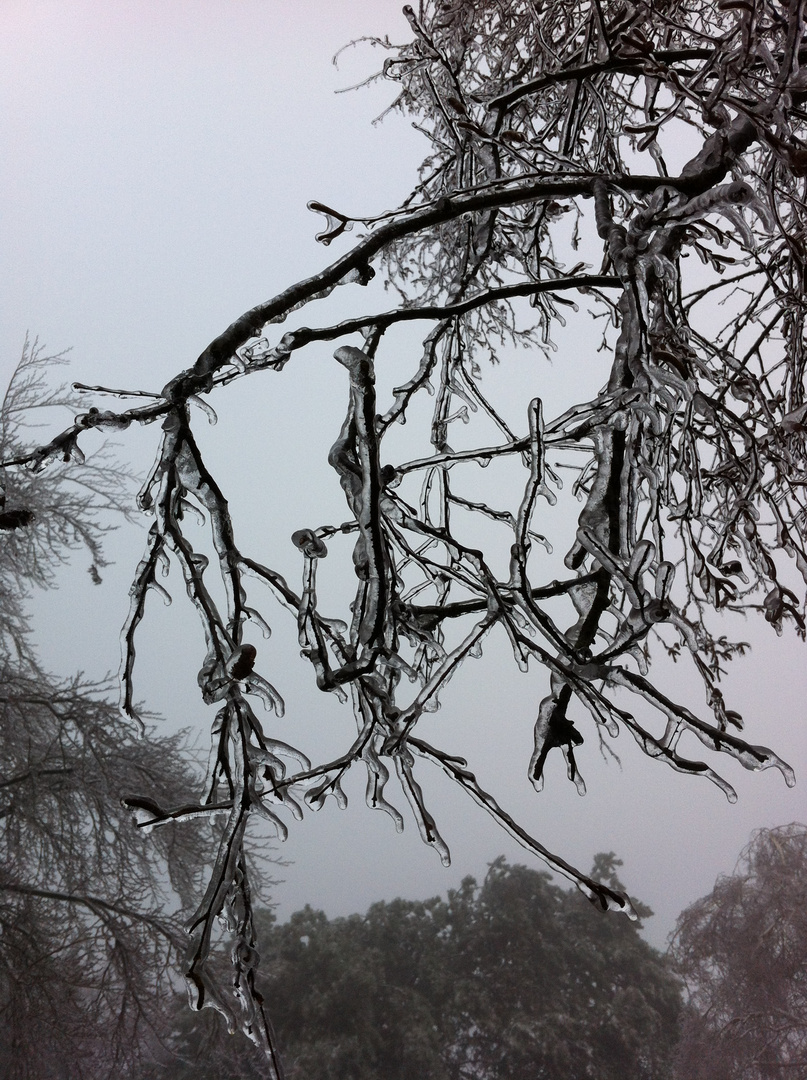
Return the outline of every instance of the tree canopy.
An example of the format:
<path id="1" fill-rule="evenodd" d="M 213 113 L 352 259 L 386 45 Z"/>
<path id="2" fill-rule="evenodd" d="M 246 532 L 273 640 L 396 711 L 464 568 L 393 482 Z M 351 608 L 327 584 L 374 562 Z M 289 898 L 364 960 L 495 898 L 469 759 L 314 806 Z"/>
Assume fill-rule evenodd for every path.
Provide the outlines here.
<path id="1" fill-rule="evenodd" d="M 76 457 L 92 431 L 162 421 L 156 459 L 137 502 L 153 519 L 144 555 L 134 574 L 121 669 L 124 712 L 135 720 L 135 646 L 151 592 L 165 593 L 162 570 L 172 566 L 203 627 L 198 686 L 204 703 L 217 706 L 208 787 L 195 802 L 159 801 L 147 792 L 128 801 L 142 829 L 170 828 L 177 820 L 225 815 L 215 870 L 193 920 L 187 974 L 198 1007 L 211 1003 L 263 1045 L 274 1074 L 283 1074 L 255 981 L 257 958 L 244 839 L 248 818 L 259 814 L 285 837 L 288 817 L 344 797 L 340 780 L 354 764 L 367 770 L 367 805 L 405 821 L 387 785 L 393 772 L 423 839 L 447 862 L 450 854 L 418 781 L 424 762 L 438 767 L 526 848 L 572 879 L 600 907 L 631 910 L 624 893 L 573 868 L 524 829 L 453 748 L 432 744 L 417 729 L 465 661 L 479 655 L 489 634 L 505 635 L 518 667 L 541 666 L 549 684 L 537 705 L 528 780 L 540 792 L 547 754 L 562 751 L 570 780 L 584 791 L 578 757 L 584 739 L 606 742 L 625 729 L 651 759 L 711 780 L 735 798 L 717 763 L 726 755 L 752 771 L 775 766 L 791 784 L 793 771 L 774 751 L 745 739 L 741 713 L 724 700 L 718 677 L 741 646 L 721 634 L 715 611 L 758 612 L 779 633 L 786 624 L 804 635 L 805 519 L 804 306 L 807 49 L 805 0 L 560 0 L 554 3 L 426 0 L 405 12 L 411 39 L 389 50 L 382 74 L 400 88 L 397 102 L 430 140 L 419 181 L 401 207 L 363 218 L 312 201 L 326 222 L 318 240 L 340 245 L 355 225 L 361 237 L 326 268 L 240 315 L 150 401 L 112 410 L 108 400 L 127 391 L 95 387 L 99 401 L 47 445 L 5 458 L 5 469 Z M 196 439 L 194 406 L 225 393 L 231 382 L 282 369 L 323 342 L 338 342 L 333 358 L 344 369 L 347 406 L 327 460 L 346 497 L 347 521 L 301 522 L 290 539 L 300 559 L 299 585 L 240 545 L 225 494 Z M 316 761 L 274 736 L 252 708 L 256 700 L 280 714 L 284 699 L 251 636 L 274 620 L 262 591 L 286 611 L 319 689 L 351 704 L 357 732 L 336 758 Z M 585 386 L 575 404 L 550 415 L 537 382 L 513 417 L 486 389 L 482 360 L 505 358 L 507 344 L 551 351 L 558 328 L 582 303 L 596 320 L 589 350 L 610 358 L 605 386 Z M 661 689 L 648 670 L 653 653 L 687 659 L 704 686 L 705 716 Z M 217 920 L 222 914 L 235 935 L 232 996 L 210 973 L 208 958 Z M 343 612 L 322 609 L 322 577 L 347 568 L 356 576 L 355 596 Z M 518 495 L 478 496 L 477 469 L 490 465 L 518 476 Z M 355 313 L 335 325 L 317 321 L 315 302 L 341 285 Z M 400 299 L 389 311 L 369 310 L 360 288 L 379 273 Z M 416 321 L 426 325 L 421 354 L 413 359 L 393 346 L 396 325 Z M 394 438 L 404 419 L 424 435 L 417 449 Z M 208 549 L 188 522 L 189 509 L 207 516 Z M 376 393 L 385 365 L 396 367 L 391 392 Z M 574 527 L 564 527 L 563 506 L 574 507 Z"/>
<path id="2" fill-rule="evenodd" d="M 508 864 L 501 857 L 491 865 L 481 887 L 470 876 L 445 899 L 375 903 L 365 915 L 331 920 L 309 907 L 265 933 L 265 919 L 259 920 L 267 963 L 268 992 L 290 1078 L 370 1080 L 423 1077 L 429 1080 L 578 1078 L 667 1078 L 676 1039 L 680 986 L 664 958 L 641 939 L 635 923 L 599 917 L 581 897 L 552 885 L 548 874 Z M 612 856 L 599 856 L 591 876 L 618 885 Z"/>

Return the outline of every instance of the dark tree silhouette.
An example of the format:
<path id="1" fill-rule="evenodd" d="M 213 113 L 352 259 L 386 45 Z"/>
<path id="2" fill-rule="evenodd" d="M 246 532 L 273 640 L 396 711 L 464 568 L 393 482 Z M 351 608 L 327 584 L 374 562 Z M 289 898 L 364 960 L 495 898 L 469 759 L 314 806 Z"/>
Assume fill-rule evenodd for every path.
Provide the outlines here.
<path id="1" fill-rule="evenodd" d="M 481 886 L 469 876 L 446 896 L 419 901 L 401 899 L 373 904 L 365 914 L 332 919 L 308 906 L 277 926 L 271 912 L 260 908 L 255 914 L 266 971 L 259 977 L 271 1001 L 289 1080 L 410 1080 L 413 1076 L 427 1080 L 555 1080 L 569 1076 L 602 1080 L 670 1080 L 681 1005 L 681 984 L 669 961 L 641 938 L 639 922 L 601 918 L 576 891 L 558 888 L 547 873 L 508 864 L 502 856 L 492 863 Z M 254 1061 L 243 1057 L 247 1044 L 216 1046 L 208 1053 L 198 1053 L 199 1032 L 180 1034 L 179 1041 L 196 1063 L 172 1073 L 176 1080 L 218 1080 L 253 1077 Z M 611 853 L 596 856 L 591 877 L 621 889 L 615 870 L 622 863 Z M 653 913 L 637 903 L 642 919 Z"/>
<path id="2" fill-rule="evenodd" d="M 776 766 L 792 784 L 792 771 L 773 751 L 744 740 L 741 715 L 725 703 L 717 681 L 724 664 L 740 647 L 717 632 L 713 611 L 760 612 L 778 633 L 787 622 L 803 635 L 805 425 L 805 234 L 807 2 L 765 0 L 572 0 L 511 2 L 424 0 L 418 12 L 405 7 L 411 40 L 390 50 L 382 74 L 401 88 L 397 102 L 431 141 L 418 184 L 398 209 L 365 218 L 311 202 L 327 223 L 317 239 L 329 245 L 358 224 L 362 237 L 327 268 L 241 315 L 151 401 L 120 410 L 93 407 L 48 445 L 7 460 L 8 467 L 74 456 L 91 431 L 162 421 L 157 458 L 138 499 L 154 521 L 132 587 L 122 670 L 124 712 L 134 717 L 135 637 L 166 563 L 178 568 L 206 642 L 197 680 L 204 702 L 219 704 L 208 785 L 196 804 L 161 803 L 148 793 L 130 802 L 142 827 L 159 828 L 181 819 L 226 814 L 215 870 L 193 920 L 187 974 L 199 1007 L 213 1004 L 262 1044 L 275 1076 L 283 1074 L 254 980 L 257 960 L 243 842 L 247 819 L 259 813 L 285 834 L 283 814 L 342 798 L 340 779 L 356 763 L 367 769 L 367 803 L 404 822 L 386 785 L 393 771 L 425 842 L 449 857 L 418 780 L 422 761 L 436 765 L 528 849 L 568 876 L 600 907 L 628 909 L 624 894 L 577 871 L 530 836 L 452 751 L 421 738 L 417 725 L 467 658 L 477 656 L 490 633 L 507 635 L 518 667 L 541 666 L 550 682 L 537 714 L 529 778 L 540 791 L 546 757 L 559 748 L 575 784 L 584 789 L 575 753 L 584 738 L 605 740 L 625 728 L 649 757 L 733 791 L 714 766 L 722 754 L 753 770 Z M 193 404 L 239 380 L 295 363 L 305 346 L 334 341 L 349 404 L 328 459 L 345 494 L 348 516 L 344 523 L 301 522 L 291 539 L 302 559 L 299 587 L 239 544 L 224 491 L 207 465 L 194 432 Z M 358 733 L 337 759 L 313 762 L 266 731 L 251 706 L 256 697 L 278 714 L 284 706 L 261 657 L 244 651 L 264 588 L 288 611 L 319 688 L 351 703 Z M 604 349 L 612 361 L 605 386 L 588 386 L 574 405 L 548 416 L 540 396 L 524 399 L 522 417 L 510 419 L 487 392 L 480 361 L 511 341 L 544 351 L 579 301 L 592 312 L 590 353 Z M 647 672 L 652 651 L 687 656 L 706 690 L 706 718 L 663 691 Z M 346 302 L 379 272 L 401 300 L 385 312 L 362 306 L 337 325 L 319 325 L 313 302 L 345 284 Z M 319 574 L 346 561 L 357 577 L 355 597 L 341 620 L 318 603 Z M 546 552 L 564 473 L 581 502 L 561 565 Z M 233 932 L 233 997 L 207 971 L 211 935 L 222 912 Z M 475 470 L 494 461 L 522 478 L 518 497 L 479 498 Z M 395 325 L 415 321 L 426 325 L 421 356 L 413 363 L 393 345 Z M 422 449 L 399 451 L 397 424 L 417 421 L 432 394 Z M 212 565 L 184 520 L 188 505 L 206 514 L 214 553 Z M 374 374 L 388 364 L 397 367 L 392 394 L 377 397 Z M 708 763 L 689 756 L 696 739 L 709 753 Z M 214 574 L 227 595 L 219 604 Z"/>
<path id="3" fill-rule="evenodd" d="M 581 897 L 552 885 L 546 873 L 507 864 L 502 857 L 492 864 L 481 887 L 469 877 L 445 899 L 375 903 L 365 914 L 332 920 L 309 908 L 294 914 L 286 924 L 264 930 L 264 918 L 259 918 L 276 1009 L 276 1019 L 290 1077 L 406 1080 L 415 1076 L 430 1080 L 537 1080 L 570 1076 L 654 1080 L 670 1077 L 680 1003 L 680 986 L 665 958 L 642 940 L 634 922 L 598 918 Z M 591 877 L 616 885 L 613 856 L 599 856 Z"/>
<path id="4" fill-rule="evenodd" d="M 679 1075 L 682 1080 L 776 1080 L 807 1073 L 807 917 L 804 900 L 807 890 L 807 827 L 798 823 L 757 832 L 741 855 L 733 875 L 720 877 L 711 892 L 680 914 L 672 946 L 689 995 L 680 1050 Z"/>

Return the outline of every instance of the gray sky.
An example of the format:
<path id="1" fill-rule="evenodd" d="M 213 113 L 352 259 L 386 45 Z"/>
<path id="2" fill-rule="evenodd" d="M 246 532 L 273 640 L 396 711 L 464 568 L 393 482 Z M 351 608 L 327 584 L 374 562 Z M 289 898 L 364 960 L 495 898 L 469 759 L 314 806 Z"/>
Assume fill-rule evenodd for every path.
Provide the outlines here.
<path id="1" fill-rule="evenodd" d="M 11 373 L 27 331 L 55 351 L 72 346 L 71 379 L 156 391 L 241 312 L 331 261 L 346 245 L 326 249 L 313 242 L 321 221 L 304 207 L 313 198 L 355 214 L 393 208 L 410 189 L 425 141 L 398 115 L 371 125 L 393 98 L 394 87 L 382 83 L 354 93 L 333 94 L 381 68 L 384 53 L 365 44 L 343 54 L 338 71 L 330 63 L 336 49 L 363 34 L 406 40 L 409 31 L 397 2 L 238 0 L 0 0 L 0 143 L 0 375 Z M 505 645 L 491 642 L 482 661 L 467 663 L 430 724 L 445 746 L 466 754 L 483 783 L 547 846 L 587 870 L 596 851 L 615 850 L 623 859 L 626 885 L 657 912 L 648 933 L 661 944 L 680 909 L 710 888 L 718 872 L 729 872 L 752 829 L 806 818 L 804 784 L 788 791 L 777 772 L 749 775 L 727 760 L 722 770 L 741 795 L 734 807 L 710 784 L 649 762 L 624 733 L 614 746 L 623 764 L 602 761 L 593 740 L 580 758 L 590 793 L 581 800 L 556 761 L 549 766 L 544 792 L 536 796 L 526 778 L 535 710 L 546 685 L 540 673 L 520 676 Z M 269 372 L 234 385 L 212 398 L 220 423 L 199 433 L 233 511 L 240 544 L 296 580 L 300 567 L 287 539 L 292 529 L 345 518 L 341 494 L 325 458 L 345 413 L 345 381 L 327 346 L 305 350 L 280 374 Z M 297 826 L 280 854 L 292 861 L 274 895 L 282 918 L 308 901 L 331 915 L 361 910 L 377 898 L 433 896 L 472 874 L 480 878 L 498 853 L 537 865 L 437 774 L 423 784 L 454 860 L 448 871 L 420 841 L 413 821 L 399 837 L 388 818 L 365 809 L 360 775 L 346 784 L 351 806 L 342 813 L 332 803 Z M 128 608 L 128 585 L 145 539 L 144 530 L 126 526 L 113 536 L 108 549 L 115 562 L 101 587 L 92 586 L 81 557 L 64 573 L 60 589 L 37 604 L 42 658 L 57 672 L 81 669 L 99 675 L 119 667 L 118 633 Z M 806 777 L 804 646 L 791 636 L 778 640 L 768 626 L 727 625 L 726 633 L 753 641 L 753 654 L 735 666 L 725 690 L 729 706 L 744 713 L 749 741 L 770 745 Z M 175 604 L 165 611 L 152 604 L 139 641 L 139 691 L 166 724 L 203 731 L 210 719 L 195 689 L 201 637 L 175 580 Z M 266 603 L 276 633 L 265 647 L 265 670 L 287 698 L 287 717 L 272 730 L 319 756 L 345 747 L 353 729 L 351 713 L 312 689 L 289 617 Z M 545 399 L 597 392 L 602 369 L 585 316 L 581 331 L 565 335 L 552 365 L 519 355 L 489 373 L 506 401 L 526 403 L 518 388 L 538 378 Z M 374 282 L 375 293 L 340 290 L 321 307 L 328 320 L 391 301 Z M 143 472 L 158 442 L 156 429 L 124 432 L 119 455 Z M 683 665 L 657 674 L 703 712 L 703 694 Z M 401 335 L 398 347 L 410 365 L 418 335 Z M 394 369 L 379 374 L 382 387 L 395 382 Z"/>

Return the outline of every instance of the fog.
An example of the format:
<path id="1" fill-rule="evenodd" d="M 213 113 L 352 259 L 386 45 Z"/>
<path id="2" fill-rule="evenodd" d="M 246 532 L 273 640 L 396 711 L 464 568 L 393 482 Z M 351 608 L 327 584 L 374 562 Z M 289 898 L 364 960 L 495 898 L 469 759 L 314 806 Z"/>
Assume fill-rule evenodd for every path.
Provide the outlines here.
<path id="1" fill-rule="evenodd" d="M 426 142 L 395 112 L 374 123 L 393 101 L 395 87 L 377 80 L 360 90 L 338 93 L 379 71 L 385 51 L 364 41 L 330 61 L 339 48 L 366 34 L 405 40 L 410 32 L 397 3 L 246 0 L 127 0 L 121 3 L 0 0 L 5 33 L 0 46 L 1 232 L 0 373 L 8 379 L 28 332 L 55 352 L 71 347 L 70 380 L 156 392 L 240 313 L 330 262 L 351 243 L 349 234 L 327 250 L 313 240 L 322 222 L 305 208 L 311 198 L 355 214 L 393 208 L 411 189 Z M 505 643 L 492 640 L 482 660 L 466 664 L 431 723 L 447 747 L 460 747 L 481 780 L 541 843 L 587 871 L 596 852 L 614 850 L 624 861 L 622 877 L 631 893 L 655 909 L 646 933 L 662 945 L 679 911 L 730 870 L 753 829 L 805 818 L 804 786 L 788 790 L 776 770 L 748 775 L 732 760 L 721 765 L 740 798 L 731 806 L 715 787 L 647 760 L 625 734 L 613 746 L 620 760 L 601 754 L 593 738 L 579 755 L 589 792 L 582 800 L 565 778 L 562 762 L 549 761 L 544 792 L 536 795 L 526 777 L 536 709 L 546 685 L 543 673 L 519 674 Z M 326 455 L 345 414 L 344 380 L 326 344 L 304 350 L 282 373 L 266 372 L 223 389 L 211 398 L 219 422 L 199 435 L 230 503 L 240 545 L 295 578 L 300 568 L 287 540 L 292 530 L 345 514 Z M 442 894 L 469 873 L 480 879 L 495 856 L 537 864 L 437 773 L 423 787 L 453 856 L 448 871 L 421 841 L 413 822 L 398 836 L 388 818 L 365 809 L 362 777 L 348 779 L 349 808 L 341 812 L 332 802 L 294 827 L 279 856 L 289 861 L 270 897 L 281 919 L 307 902 L 334 915 L 365 909 L 375 899 Z M 119 667 L 119 632 L 128 611 L 128 587 L 145 540 L 145 529 L 123 524 L 107 545 L 114 564 L 95 587 L 80 555 L 62 569 L 58 591 L 35 598 L 36 632 L 43 663 L 58 674 L 81 669 L 98 678 Z M 794 635 L 726 618 L 725 632 L 752 642 L 752 651 L 734 665 L 724 689 L 728 705 L 744 714 L 749 741 L 771 746 L 803 777 L 807 771 L 804 646 Z M 204 746 L 211 717 L 196 689 L 200 633 L 175 577 L 173 607 L 150 606 L 138 649 L 137 691 L 166 728 L 189 727 Z M 288 614 L 268 607 L 274 632 L 261 661 L 287 700 L 287 714 L 272 731 L 322 755 L 343 749 L 353 730 L 352 714 L 315 689 Z M 581 314 L 551 362 L 517 353 L 484 373 L 515 410 L 529 381 L 551 402 L 602 383 L 603 358 L 595 353 L 591 323 Z M 344 288 L 322 305 L 323 319 L 392 304 L 378 280 L 358 298 Z M 148 427 L 122 433 L 117 454 L 142 475 L 155 452 L 157 431 Z M 702 689 L 684 666 L 658 665 L 657 678 L 702 711 Z M 397 338 L 401 352 L 417 349 L 418 333 L 410 329 Z M 393 370 L 378 373 L 381 388 L 395 384 Z"/>

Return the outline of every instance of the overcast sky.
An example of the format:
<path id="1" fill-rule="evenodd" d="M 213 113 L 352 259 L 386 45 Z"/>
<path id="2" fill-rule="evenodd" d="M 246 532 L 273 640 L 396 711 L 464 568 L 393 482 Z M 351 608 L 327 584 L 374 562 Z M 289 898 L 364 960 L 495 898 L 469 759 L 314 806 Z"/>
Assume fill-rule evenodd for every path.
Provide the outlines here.
<path id="1" fill-rule="evenodd" d="M 384 53 L 364 43 L 344 54 L 338 71 L 330 62 L 337 49 L 364 34 L 406 40 L 409 31 L 397 2 L 238 0 L 0 0 L 0 140 L 0 374 L 10 375 L 27 332 L 55 351 L 72 346 L 71 379 L 157 391 L 240 313 L 331 261 L 335 253 L 313 241 L 320 222 L 305 206 L 313 198 L 353 213 L 371 213 L 395 206 L 410 190 L 425 141 L 398 115 L 372 125 L 395 95 L 389 83 L 335 95 L 380 68 Z M 683 906 L 709 890 L 718 872 L 729 872 L 753 829 L 806 818 L 804 783 L 789 791 L 776 771 L 751 776 L 727 760 L 722 770 L 738 789 L 740 802 L 732 807 L 714 786 L 651 763 L 624 734 L 615 745 L 622 763 L 600 759 L 594 740 L 581 761 L 590 791 L 583 800 L 566 780 L 561 762 L 551 763 L 544 792 L 537 796 L 525 778 L 536 706 L 545 690 L 541 673 L 520 677 L 504 647 L 493 642 L 479 663 L 467 663 L 433 722 L 443 745 L 466 753 L 481 779 L 540 841 L 586 870 L 596 851 L 615 850 L 624 860 L 623 880 L 658 913 L 647 929 L 661 945 Z M 231 503 L 241 546 L 293 576 L 300 568 L 287 540 L 292 529 L 346 516 L 326 455 L 345 413 L 344 375 L 326 347 L 307 350 L 283 371 L 246 379 L 214 397 L 220 424 L 200 434 Z M 307 902 L 333 915 L 364 909 L 376 899 L 433 895 L 484 869 L 499 854 L 538 865 L 437 775 L 424 786 L 454 859 L 448 871 L 420 841 L 413 821 L 399 837 L 387 817 L 367 811 L 358 774 L 346 784 L 351 806 L 342 813 L 332 804 L 294 827 L 281 855 L 292 860 L 274 894 L 282 918 Z M 93 587 L 81 557 L 66 571 L 58 592 L 37 603 L 42 659 L 58 673 L 116 671 L 129 582 L 146 537 L 143 529 L 125 526 L 108 545 L 116 565 Z M 727 703 L 744 714 L 750 741 L 772 746 L 806 777 L 804 646 L 765 627 L 726 625 L 726 632 L 755 643 L 726 684 Z M 210 718 L 198 699 L 199 631 L 183 603 L 181 583 L 171 609 L 150 608 L 138 653 L 139 691 L 167 726 L 203 730 Z M 287 717 L 275 730 L 317 756 L 344 748 L 353 728 L 352 716 L 316 690 L 297 655 L 296 628 L 273 611 L 266 671 L 288 699 Z M 597 392 L 602 360 L 592 353 L 590 326 L 565 337 L 553 364 L 538 368 L 544 396 Z M 119 455 L 143 473 L 158 443 L 156 428 L 123 433 Z M 325 305 L 329 318 L 348 315 L 368 300 L 345 288 Z M 523 355 L 485 375 L 508 391 L 527 362 Z M 682 666 L 662 679 L 692 679 Z M 687 685 L 701 711 L 703 692 Z M 379 308 L 390 303 L 376 282 Z"/>

